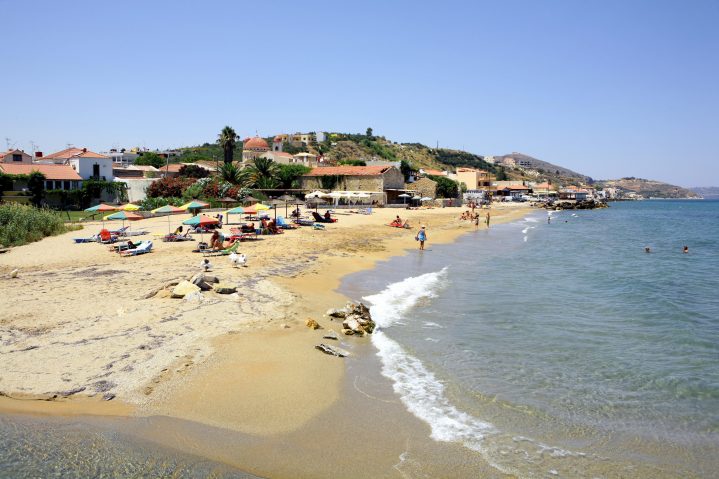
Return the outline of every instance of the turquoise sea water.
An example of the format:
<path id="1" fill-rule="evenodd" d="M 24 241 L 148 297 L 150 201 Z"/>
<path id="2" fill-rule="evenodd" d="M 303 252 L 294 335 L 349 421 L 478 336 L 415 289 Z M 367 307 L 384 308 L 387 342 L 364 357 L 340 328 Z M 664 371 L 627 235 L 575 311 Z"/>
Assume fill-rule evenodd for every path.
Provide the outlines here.
<path id="1" fill-rule="evenodd" d="M 347 294 L 368 301 L 381 330 L 372 339 L 382 363 L 382 374 L 391 380 L 407 409 L 430 426 L 432 439 L 460 443 L 503 472 L 529 477 L 714 477 L 719 473 L 719 263 L 719 201 L 648 201 L 614 204 L 607 210 L 554 212 L 550 224 L 544 211 L 520 221 L 467 234 L 452 245 L 432 245 L 423 253 L 416 251 L 380 264 L 375 271 L 348 276 L 342 287 Z"/>

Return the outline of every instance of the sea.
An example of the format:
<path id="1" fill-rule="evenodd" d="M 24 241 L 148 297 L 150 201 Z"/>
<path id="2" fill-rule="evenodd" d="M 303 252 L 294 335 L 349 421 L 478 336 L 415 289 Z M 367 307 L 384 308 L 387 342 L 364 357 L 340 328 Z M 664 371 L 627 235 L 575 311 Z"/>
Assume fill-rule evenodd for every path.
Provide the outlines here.
<path id="1" fill-rule="evenodd" d="M 641 201 L 611 203 L 609 209 L 546 212 L 540 209 L 519 220 L 469 232 L 450 244 L 433 244 L 430 224 L 426 251 L 413 250 L 343 279 L 340 292 L 369 305 L 378 328 L 367 343 L 345 341 L 354 356 L 347 359 L 349 397 L 356 388 L 355 370 L 378 378 L 377 391 L 387 390 L 386 402 L 376 402 L 376 416 L 357 419 L 357 434 L 366 434 L 366 424 L 388 425 L 383 437 L 404 442 L 390 425 L 400 412 L 421 426 L 409 429 L 414 436 L 408 447 L 426 442 L 428 454 L 401 454 L 395 467 L 383 477 L 397 477 L 650 478 L 719 478 L 719 201 Z M 255 477 L 220 463 L 144 440 L 123 419 L 77 419 L 0 415 L 0 477 Z M 338 429 L 341 419 L 354 417 L 359 401 L 317 420 L 317 442 L 328 428 Z M 473 462 L 492 474 L 470 474 Z M 299 472 L 297 477 L 341 477 L 341 473 L 325 476 Z M 236 438 L 218 436 L 217 443 L 232 443 Z M 150 422 L 144 428 L 154 429 L 157 419 L 133 419 Z M 300 444 L 312 443 L 299 431 Z M 342 449 L 339 441 L 326 450 Z"/>
<path id="2" fill-rule="evenodd" d="M 430 227 L 428 248 L 382 262 L 374 269 L 345 278 L 341 291 L 369 304 L 378 328 L 371 338 L 382 372 L 407 410 L 428 426 L 433 441 L 456 443 L 471 451 L 474 460 L 485 461 L 499 472 L 520 477 L 719 477 L 719 201 L 657 201 L 615 202 L 607 209 L 532 213 L 522 220 L 468 233 L 452 244 L 432 245 Z"/>

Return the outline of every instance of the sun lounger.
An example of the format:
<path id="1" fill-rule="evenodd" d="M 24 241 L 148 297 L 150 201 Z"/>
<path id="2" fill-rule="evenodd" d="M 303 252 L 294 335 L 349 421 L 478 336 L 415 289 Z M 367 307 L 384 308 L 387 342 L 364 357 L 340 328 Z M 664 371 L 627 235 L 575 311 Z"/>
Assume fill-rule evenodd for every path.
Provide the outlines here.
<path id="1" fill-rule="evenodd" d="M 299 225 L 304 226 L 313 226 L 315 222 L 313 220 L 302 218 L 300 218 L 294 221 L 294 222 Z"/>
<path id="2" fill-rule="evenodd" d="M 317 223 L 315 223 L 312 225 L 314 230 L 325 230 L 325 226 L 323 224 Z"/>
<path id="3" fill-rule="evenodd" d="M 131 256 L 143 254 L 148 253 L 151 251 L 153 245 L 152 241 L 147 240 L 139 243 L 136 248 L 121 250 L 120 253 L 121 256 Z"/>
<path id="4" fill-rule="evenodd" d="M 103 228 L 98 235 L 100 243 L 107 244 L 113 243 L 117 241 L 117 235 L 114 235 L 109 231 Z"/>
<path id="5" fill-rule="evenodd" d="M 98 237 L 96 236 L 92 236 L 94 237 L 80 238 L 73 238 L 73 241 L 76 243 L 85 243 L 96 242 L 98 241 Z"/>
<path id="6" fill-rule="evenodd" d="M 221 250 L 216 250 L 210 249 L 200 250 L 204 256 L 219 256 L 228 255 L 234 252 L 236 252 L 240 245 L 240 241 L 234 241 L 229 247 Z"/>
<path id="7" fill-rule="evenodd" d="M 315 221 L 315 222 L 322 223 L 333 223 L 339 221 L 335 218 L 333 218 L 327 219 L 318 213 L 316 212 L 312 212 L 312 215 Z"/>
<path id="8" fill-rule="evenodd" d="M 111 230 L 109 231 L 111 235 L 118 236 L 125 236 L 129 227 L 130 226 L 125 226 L 115 230 Z"/>
<path id="9" fill-rule="evenodd" d="M 124 232 L 121 236 L 125 237 L 129 237 L 140 236 L 149 234 L 149 232 L 147 231 L 129 231 L 129 230 Z"/>
<path id="10" fill-rule="evenodd" d="M 279 228 L 286 229 L 295 229 L 298 227 L 297 226 L 287 222 L 287 220 L 282 216 L 278 216 L 277 219 L 276 223 Z"/>
<path id="11" fill-rule="evenodd" d="M 191 241 L 195 241 L 195 238 L 194 238 L 189 235 L 189 231 L 182 235 L 172 234 L 168 234 L 163 236 L 162 239 L 163 242 L 172 242 Z"/>

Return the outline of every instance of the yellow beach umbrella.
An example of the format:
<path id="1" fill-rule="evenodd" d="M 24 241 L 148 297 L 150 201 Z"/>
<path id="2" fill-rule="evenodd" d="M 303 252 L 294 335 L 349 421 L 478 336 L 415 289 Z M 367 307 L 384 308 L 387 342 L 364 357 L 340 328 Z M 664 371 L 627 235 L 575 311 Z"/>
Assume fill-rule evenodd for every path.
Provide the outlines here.
<path id="1" fill-rule="evenodd" d="M 140 207 L 137 205 L 130 203 L 129 203 L 119 207 L 119 210 L 130 211 L 136 211 L 140 210 Z"/>
<path id="2" fill-rule="evenodd" d="M 258 203 L 254 205 L 249 208 L 253 208 L 257 211 L 268 210 L 272 207 L 262 204 L 263 203 Z"/>

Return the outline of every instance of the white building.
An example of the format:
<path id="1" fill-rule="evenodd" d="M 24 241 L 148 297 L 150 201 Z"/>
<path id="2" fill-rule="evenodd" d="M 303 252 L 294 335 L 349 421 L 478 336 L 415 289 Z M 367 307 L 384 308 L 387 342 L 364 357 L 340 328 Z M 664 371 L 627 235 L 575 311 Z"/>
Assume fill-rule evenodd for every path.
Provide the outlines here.
<path id="1" fill-rule="evenodd" d="M 114 177 L 113 172 L 113 159 L 107 156 L 87 150 L 87 148 L 75 148 L 73 147 L 42 157 L 40 163 L 49 163 L 69 165 L 78 173 L 83 180 L 94 179 L 109 181 L 113 181 Z"/>

